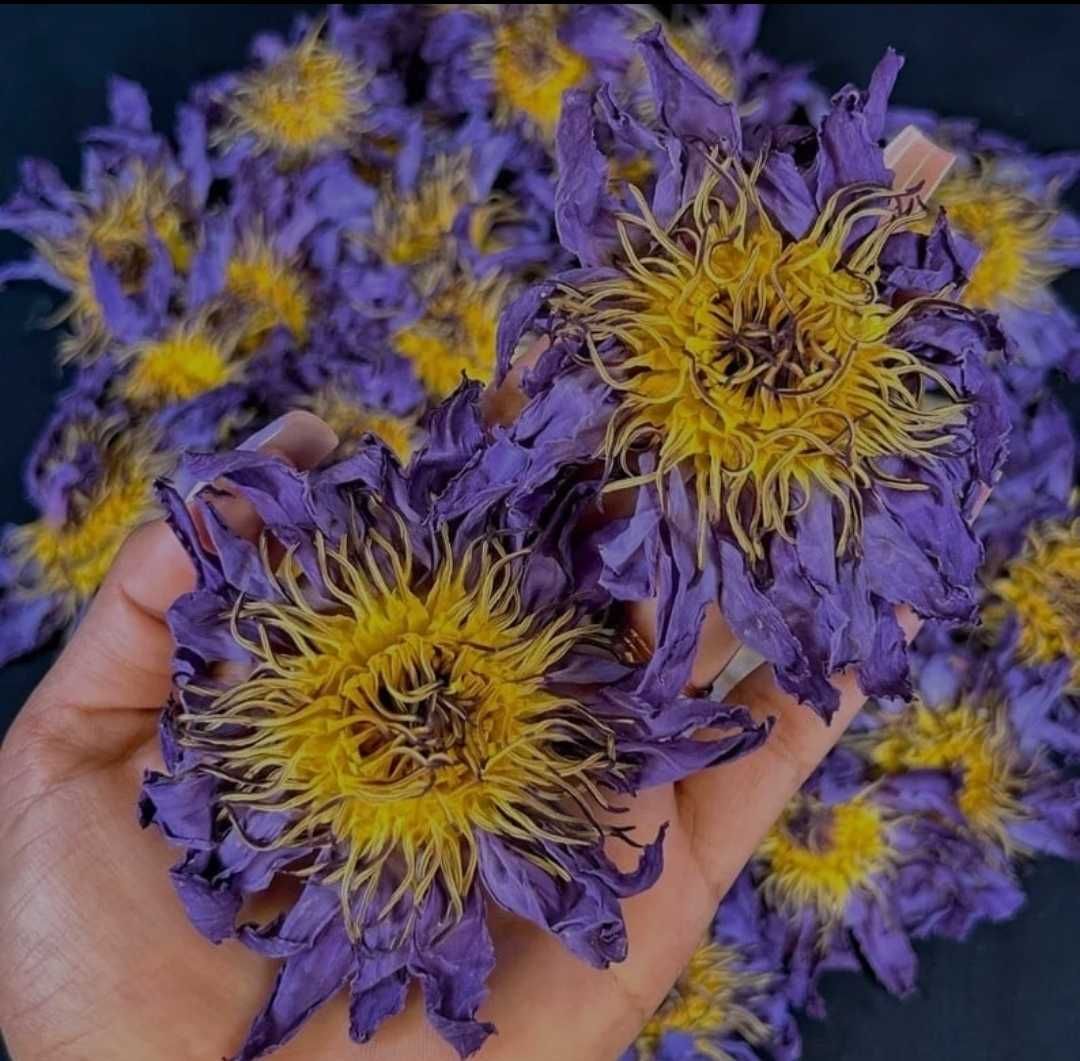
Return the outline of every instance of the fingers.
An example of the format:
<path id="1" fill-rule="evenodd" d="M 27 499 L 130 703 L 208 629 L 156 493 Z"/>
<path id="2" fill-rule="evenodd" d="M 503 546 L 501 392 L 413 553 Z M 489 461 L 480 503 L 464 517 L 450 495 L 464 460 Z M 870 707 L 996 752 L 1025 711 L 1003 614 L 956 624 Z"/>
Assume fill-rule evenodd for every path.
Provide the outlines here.
<path id="1" fill-rule="evenodd" d="M 760 666 L 735 685 L 725 699 L 747 706 L 758 720 L 771 717 L 776 721 L 766 743 L 746 757 L 691 777 L 678 787 L 679 809 L 687 821 L 695 854 L 719 899 L 741 870 L 786 805 L 846 730 L 866 700 L 854 672 L 843 673 L 832 680 L 840 696 L 839 708 L 828 726 L 809 707 L 779 689 L 770 666 Z M 917 632 L 921 621 L 908 608 L 900 608 L 896 615 L 909 641 Z"/>
<path id="2" fill-rule="evenodd" d="M 159 707 L 169 691 L 172 642 L 164 615 L 176 598 L 194 588 L 194 572 L 190 559 L 165 523 L 159 519 L 135 531 L 124 544 L 102 586 L 58 660 L 35 695 L 43 694 L 90 709 Z"/>
<path id="3" fill-rule="evenodd" d="M 708 690 L 739 649 L 739 640 L 723 618 L 718 605 L 712 604 L 707 607 L 699 636 L 698 649 L 691 671 L 689 684 L 693 690 Z M 657 599 L 652 599 L 628 603 L 626 610 L 628 624 L 643 640 L 650 650 L 655 646 L 656 640 L 658 605 Z"/>
<path id="4" fill-rule="evenodd" d="M 270 456 L 277 456 L 298 469 L 314 468 L 333 452 L 339 441 L 337 435 L 323 420 L 308 411 L 294 410 L 282 416 L 238 446 L 240 450 L 257 451 Z M 252 541 L 256 540 L 262 528 L 262 523 L 253 505 L 224 482 L 215 483 L 215 493 L 209 501 L 215 511 L 234 534 Z M 212 544 L 202 522 L 202 515 L 196 508 L 193 517 L 200 534 L 201 543 L 206 550 L 212 551 Z M 188 491 L 189 505 L 209 483 L 199 482 Z"/>
<path id="5" fill-rule="evenodd" d="M 521 385 L 526 372 L 533 367 L 549 344 L 547 337 L 542 337 L 533 341 L 515 360 L 505 379 L 498 385 L 489 386 L 482 395 L 481 410 L 488 423 L 507 427 L 515 421 L 528 402 Z"/>
<path id="6" fill-rule="evenodd" d="M 103 584 L 61 656 L 26 705 L 23 714 L 40 735 L 50 735 L 79 756 L 124 756 L 152 734 L 156 719 L 145 709 L 158 709 L 169 693 L 173 644 L 164 615 L 177 598 L 194 587 L 194 572 L 189 558 L 164 522 L 156 521 L 139 529 L 125 542 Z M 322 421 L 308 413 L 296 412 L 287 414 L 248 442 L 248 446 L 277 454 L 300 467 L 312 467 L 329 454 L 337 444 L 337 437 Z M 243 529 L 250 516 L 239 498 L 228 498 L 223 516 Z"/>

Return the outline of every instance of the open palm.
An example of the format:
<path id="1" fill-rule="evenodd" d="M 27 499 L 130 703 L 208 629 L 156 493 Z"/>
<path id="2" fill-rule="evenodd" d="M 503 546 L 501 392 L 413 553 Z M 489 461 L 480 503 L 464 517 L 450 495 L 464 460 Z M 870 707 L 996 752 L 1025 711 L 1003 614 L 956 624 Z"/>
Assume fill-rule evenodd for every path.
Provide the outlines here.
<path id="1" fill-rule="evenodd" d="M 212 948 L 188 922 L 166 871 L 177 855 L 156 831 L 141 831 L 135 809 L 144 769 L 158 766 L 157 714 L 170 689 L 171 640 L 163 613 L 194 579 L 189 560 L 164 524 L 155 522 L 132 535 L 64 653 L 22 710 L 0 751 L 0 863 L 0 1026 L 17 1061 L 32 1059 L 217 1059 L 235 1052 L 271 988 L 277 964 L 232 942 Z M 745 758 L 641 795 L 632 805 L 633 820 L 644 838 L 668 821 L 664 872 L 654 888 L 624 903 L 630 946 L 628 961 L 602 972 L 584 965 L 551 936 L 505 913 L 490 911 L 498 963 L 480 1016 L 500 1029 L 481 1051 L 483 1061 L 614 1058 L 626 1047 L 663 998 L 699 943 L 721 897 L 792 793 L 835 741 L 863 701 L 854 679 L 840 678 L 841 711 L 829 728 L 778 690 L 767 668 L 760 668 L 735 687 L 730 698 L 777 722 L 767 745 Z M 426 1025 L 419 1000 L 387 1023 L 370 1046 L 349 1043 L 344 998 L 332 1001 L 276 1056 L 311 1061 L 354 1056 L 378 1061 L 456 1058 L 457 1054 Z M 333 443 L 304 417 L 295 417 L 275 438 L 275 450 L 301 467 L 315 464 Z M 729 631 L 714 616 L 707 625 L 699 665 L 702 676 L 719 670 L 737 648 Z"/>

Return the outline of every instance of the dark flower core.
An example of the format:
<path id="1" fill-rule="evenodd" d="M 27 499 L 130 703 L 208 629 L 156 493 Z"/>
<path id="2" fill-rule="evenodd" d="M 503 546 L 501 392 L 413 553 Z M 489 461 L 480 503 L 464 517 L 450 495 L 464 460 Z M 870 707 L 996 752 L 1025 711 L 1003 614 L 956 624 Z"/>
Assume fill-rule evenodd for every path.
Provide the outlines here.
<path id="1" fill-rule="evenodd" d="M 894 330 L 920 303 L 915 300 L 897 309 L 879 300 L 879 255 L 892 234 L 912 228 L 921 216 L 903 211 L 894 196 L 879 188 L 846 188 L 825 206 L 811 230 L 796 242 L 785 237 L 765 212 L 757 190 L 758 173 L 713 158 L 696 196 L 667 228 L 660 225 L 634 187 L 639 212 L 620 214 L 621 274 L 568 289 L 554 301 L 569 330 L 582 329 L 594 368 L 620 399 L 603 444 L 603 457 L 627 473 L 611 490 L 653 481 L 659 489 L 676 466 L 694 481 L 703 544 L 708 521 L 724 516 L 747 554 L 760 555 L 763 532 L 788 533 L 788 519 L 804 505 L 812 489 L 823 489 L 837 501 L 844 520 L 837 547 L 842 548 L 859 527 L 861 491 L 875 481 L 915 489 L 916 484 L 891 480 L 877 462 L 893 456 L 925 461 L 952 440 L 949 429 L 963 422 L 964 409 L 951 387 L 932 368 L 889 340 Z M 645 475 L 635 471 L 632 455 L 643 448 L 656 449 L 656 467 Z M 648 238 L 642 251 L 630 234 Z M 869 222 L 875 223 L 867 235 L 856 235 Z"/>
<path id="2" fill-rule="evenodd" d="M 437 882 L 458 914 L 476 873 L 478 832 L 497 835 L 555 878 L 568 879 L 552 850 L 569 845 L 596 845 L 608 831 L 597 823 L 592 808 L 605 806 L 597 782 L 619 775 L 613 733 L 576 698 L 556 690 L 550 677 L 570 653 L 608 637 L 601 627 L 577 624 L 570 610 L 542 623 L 522 606 L 520 556 L 492 543 L 477 544 L 456 558 L 445 541 L 438 561 L 422 572 L 409 547 L 370 533 L 362 544 L 348 539 L 336 547 L 315 539 L 324 604 L 302 583 L 291 558 L 277 571 L 280 602 L 239 600 L 232 616 L 233 636 L 256 661 L 251 675 L 215 697 L 209 708 L 180 715 L 183 740 L 199 749 L 224 782 L 223 811 L 235 820 L 236 808 L 285 813 L 290 821 L 273 846 L 315 849 L 321 880 L 339 884 L 348 922 L 363 911 L 385 877 L 395 888 L 379 914 L 385 914 L 408 895 L 417 907 Z"/>

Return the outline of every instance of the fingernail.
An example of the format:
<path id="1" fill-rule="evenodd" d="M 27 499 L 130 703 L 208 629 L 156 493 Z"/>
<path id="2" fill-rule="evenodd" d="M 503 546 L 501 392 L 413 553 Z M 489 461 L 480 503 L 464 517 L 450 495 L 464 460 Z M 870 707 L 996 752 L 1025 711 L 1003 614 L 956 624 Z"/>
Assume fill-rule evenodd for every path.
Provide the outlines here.
<path id="1" fill-rule="evenodd" d="M 333 452 L 339 441 L 337 434 L 318 416 L 304 410 L 295 410 L 286 414 L 253 437 L 245 448 L 271 449 L 299 469 L 312 469 Z"/>
<path id="2" fill-rule="evenodd" d="M 338 435 L 322 420 L 313 414 L 300 410 L 294 410 L 276 419 L 238 445 L 237 449 L 246 451 L 271 450 L 287 459 L 290 463 L 301 469 L 314 467 L 332 452 L 338 444 Z M 209 484 L 205 481 L 199 481 L 188 492 L 185 499 L 188 503 Z"/>
<path id="3" fill-rule="evenodd" d="M 884 164 L 894 172 L 894 190 L 902 194 L 917 187 L 920 199 L 925 202 L 929 200 L 956 161 L 956 155 L 934 143 L 915 126 L 910 125 L 903 128 L 884 149 Z"/>
<path id="4" fill-rule="evenodd" d="M 236 447 L 241 450 L 250 451 L 257 450 L 268 444 L 280 435 L 284 427 L 285 415 L 276 419 L 259 431 L 249 437 Z M 190 503 L 206 486 L 210 485 L 208 481 L 200 480 L 194 484 L 185 497 L 185 502 Z"/>
<path id="5" fill-rule="evenodd" d="M 279 436 L 285 427 L 285 421 L 290 414 L 286 414 L 277 418 L 261 430 L 250 436 L 238 445 L 237 449 L 248 451 L 258 450 Z"/>

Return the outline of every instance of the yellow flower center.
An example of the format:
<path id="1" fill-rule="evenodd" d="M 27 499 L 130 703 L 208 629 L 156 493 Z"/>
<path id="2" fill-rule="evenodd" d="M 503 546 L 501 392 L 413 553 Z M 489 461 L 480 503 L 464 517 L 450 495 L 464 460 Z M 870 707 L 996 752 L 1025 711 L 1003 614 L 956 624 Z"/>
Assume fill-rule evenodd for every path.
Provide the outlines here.
<path id="1" fill-rule="evenodd" d="M 161 172 L 139 169 L 129 182 L 115 184 L 107 190 L 101 206 L 86 213 L 70 236 L 54 241 L 39 239 L 34 246 L 42 256 L 71 286 L 72 292 L 60 318 L 71 318 L 76 335 L 62 345 L 67 356 L 96 351 L 108 336 L 90 276 L 90 259 L 95 251 L 118 276 L 125 293 L 132 294 L 140 291 L 151 259 L 151 234 L 163 243 L 175 268 L 183 273 L 190 265 L 192 249 L 183 216 Z"/>
<path id="2" fill-rule="evenodd" d="M 874 889 L 876 877 L 890 868 L 893 858 L 888 839 L 888 824 L 881 809 L 866 798 L 856 797 L 847 802 L 827 807 L 800 796 L 788 809 L 760 846 L 757 855 L 767 867 L 766 889 L 778 903 L 789 909 L 811 908 L 825 921 L 840 918 L 853 892 L 863 889 Z"/>
<path id="3" fill-rule="evenodd" d="M 965 303 L 971 306 L 994 309 L 1004 302 L 1025 305 L 1063 270 L 1045 263 L 1051 245 L 1049 231 L 1053 218 L 1053 210 L 1027 197 L 1019 190 L 996 181 L 992 168 L 986 167 L 981 173 L 957 176 L 943 184 L 933 201 L 946 209 L 949 222 L 978 246 L 981 255 L 963 295 Z"/>
<path id="4" fill-rule="evenodd" d="M 1072 662 L 1072 686 L 1080 688 L 1080 520 L 1066 524 L 1048 524 L 1031 532 L 1025 551 L 990 588 L 996 598 L 983 610 L 987 623 L 996 625 L 1013 612 L 1019 620 L 1019 650 L 1021 659 L 1028 663 L 1049 664 L 1065 658 Z"/>
<path id="5" fill-rule="evenodd" d="M 226 289 L 252 311 L 252 318 L 248 325 L 247 344 L 254 346 L 271 329 L 283 325 L 301 343 L 306 340 L 310 313 L 310 301 L 303 278 L 291 263 L 281 257 L 263 238 L 248 238 L 228 264 L 226 274 Z"/>
<path id="6" fill-rule="evenodd" d="M 398 332 L 394 338 L 394 347 L 412 363 L 414 370 L 428 392 L 437 399 L 450 393 L 460 384 L 462 374 L 486 384 L 493 377 L 496 355 L 496 336 L 499 314 L 510 298 L 512 285 L 509 278 L 493 273 L 481 280 L 455 277 L 444 284 L 442 292 L 432 298 L 425 316 L 415 324 Z"/>
<path id="7" fill-rule="evenodd" d="M 506 249 L 507 244 L 500 230 L 503 225 L 512 224 L 521 220 L 522 216 L 513 199 L 505 194 L 496 192 L 491 194 L 483 202 L 473 205 L 470 215 L 468 229 L 468 239 L 473 248 L 481 253 L 490 254 Z"/>
<path id="8" fill-rule="evenodd" d="M 416 265 L 429 261 L 444 248 L 458 214 L 473 198 L 472 184 L 469 176 L 467 155 L 438 156 L 411 194 L 400 197 L 387 186 L 376 204 L 373 217 L 374 245 L 386 262 L 396 265 Z"/>
<path id="9" fill-rule="evenodd" d="M 430 575 L 417 575 L 410 549 L 370 532 L 334 547 L 316 539 L 324 598 L 335 602 L 334 610 L 316 610 L 295 566 L 286 561 L 277 575 L 284 598 L 279 602 L 238 600 L 233 619 L 234 636 L 255 660 L 251 676 L 219 695 L 210 710 L 180 716 L 184 739 L 218 759 L 221 772 L 235 783 L 222 799 L 226 811 L 237 806 L 288 813 L 292 823 L 276 842 L 341 852 L 323 880 L 339 884 L 347 920 L 356 900 L 364 907 L 386 873 L 397 887 L 379 913 L 387 913 L 406 894 L 419 903 L 436 882 L 459 913 L 477 866 L 477 830 L 523 846 L 534 864 L 565 880 L 565 872 L 536 845 L 541 839 L 556 844 L 592 844 L 603 838 L 593 816 L 569 810 L 601 800 L 595 779 L 614 768 L 612 735 L 581 703 L 548 689 L 544 678 L 576 646 L 600 636 L 597 627 L 575 627 L 570 612 L 542 626 L 523 608 L 514 560 L 495 544 L 476 545 L 455 561 L 445 540 L 441 560 Z"/>
<path id="10" fill-rule="evenodd" d="M 252 136 L 259 151 L 275 150 L 287 157 L 298 159 L 317 152 L 349 147 L 362 128 L 363 119 L 368 109 L 363 93 L 370 79 L 369 75 L 345 56 L 321 42 L 316 28 L 295 46 L 283 53 L 265 68 L 246 75 L 235 88 L 229 101 L 230 118 L 224 137 Z"/>
<path id="11" fill-rule="evenodd" d="M 834 197 L 805 238 L 788 243 L 762 208 L 755 189 L 756 175 L 727 162 L 714 164 L 693 201 L 666 230 L 658 224 L 637 188 L 627 187 L 638 203 L 638 214 L 623 214 L 619 228 L 623 251 L 619 278 L 586 283 L 554 299 L 568 333 L 584 332 L 592 365 L 620 399 L 600 454 L 628 476 L 609 485 L 614 490 L 653 481 L 659 489 L 676 466 L 695 482 L 702 549 L 708 520 L 724 516 L 749 555 L 760 555 L 765 531 L 787 532 L 787 521 L 815 488 L 823 490 L 837 501 L 844 518 L 837 548 L 842 549 L 858 527 L 861 490 L 873 481 L 889 481 L 875 462 L 894 455 L 925 461 L 952 439 L 948 428 L 962 422 L 964 411 L 946 382 L 909 352 L 891 345 L 889 336 L 916 303 L 896 309 L 877 300 L 878 256 L 890 235 L 913 224 L 886 192 L 868 192 L 843 207 Z M 634 473 L 635 453 L 647 447 L 659 450 L 655 472 Z M 880 223 L 854 247 L 848 247 L 855 224 L 872 218 Z M 636 249 L 630 235 L 635 231 L 650 241 L 644 250 Z M 923 393 L 928 379 L 938 386 L 933 402 Z"/>
<path id="12" fill-rule="evenodd" d="M 680 1032 L 695 1037 L 695 1047 L 699 1055 L 719 1061 L 729 1061 L 729 1055 L 713 1041 L 735 1033 L 752 1045 L 764 1044 L 770 1037 L 769 1029 L 746 1004 L 767 989 L 772 978 L 767 974 L 749 972 L 743 969 L 739 954 L 735 949 L 707 941 L 695 951 L 687 968 L 679 978 L 664 1002 L 644 1028 L 635 1044 L 639 1061 L 653 1061 L 666 1032 Z"/>
<path id="13" fill-rule="evenodd" d="M 155 477 L 167 471 L 168 461 L 163 455 L 154 453 L 147 439 L 137 432 L 133 434 L 115 434 L 105 442 L 108 466 L 104 475 L 88 492 L 76 495 L 69 521 L 59 525 L 41 519 L 21 529 L 22 550 L 38 566 L 42 591 L 64 595 L 72 613 L 97 590 L 109 569 L 122 543 L 133 530 L 158 514 L 152 488 Z"/>
<path id="14" fill-rule="evenodd" d="M 562 14 L 555 5 L 534 5 L 506 16 L 494 26 L 490 61 L 497 117 L 504 122 L 523 116 L 534 125 L 547 141 L 553 140 L 565 92 L 582 84 L 590 74 L 589 61 L 559 41 L 558 29 Z"/>
<path id="15" fill-rule="evenodd" d="M 1006 847 L 1011 846 L 1006 830 L 1008 823 L 1023 814 L 1017 798 L 1023 789 L 1023 778 L 1016 765 L 1009 746 L 1007 724 L 996 712 L 962 704 L 946 711 L 935 711 L 917 702 L 906 711 L 892 718 L 886 731 L 867 738 L 865 742 L 873 762 L 888 774 L 924 769 L 949 771 L 957 775 L 959 782 L 957 805 L 975 830 L 993 837 Z"/>
<path id="16" fill-rule="evenodd" d="M 418 427 L 414 418 L 397 416 L 387 413 L 377 413 L 364 407 L 331 386 L 317 391 L 308 398 L 304 405 L 331 426 L 337 435 L 342 452 L 352 452 L 363 435 L 373 434 L 386 444 L 403 465 L 408 463 L 418 439 Z"/>
<path id="17" fill-rule="evenodd" d="M 185 401 L 222 386 L 234 379 L 239 369 L 222 339 L 212 333 L 204 323 L 177 326 L 162 339 L 146 341 L 135 346 L 131 352 L 132 365 L 121 385 L 123 397 L 140 407 L 156 407 L 175 402 Z"/>

